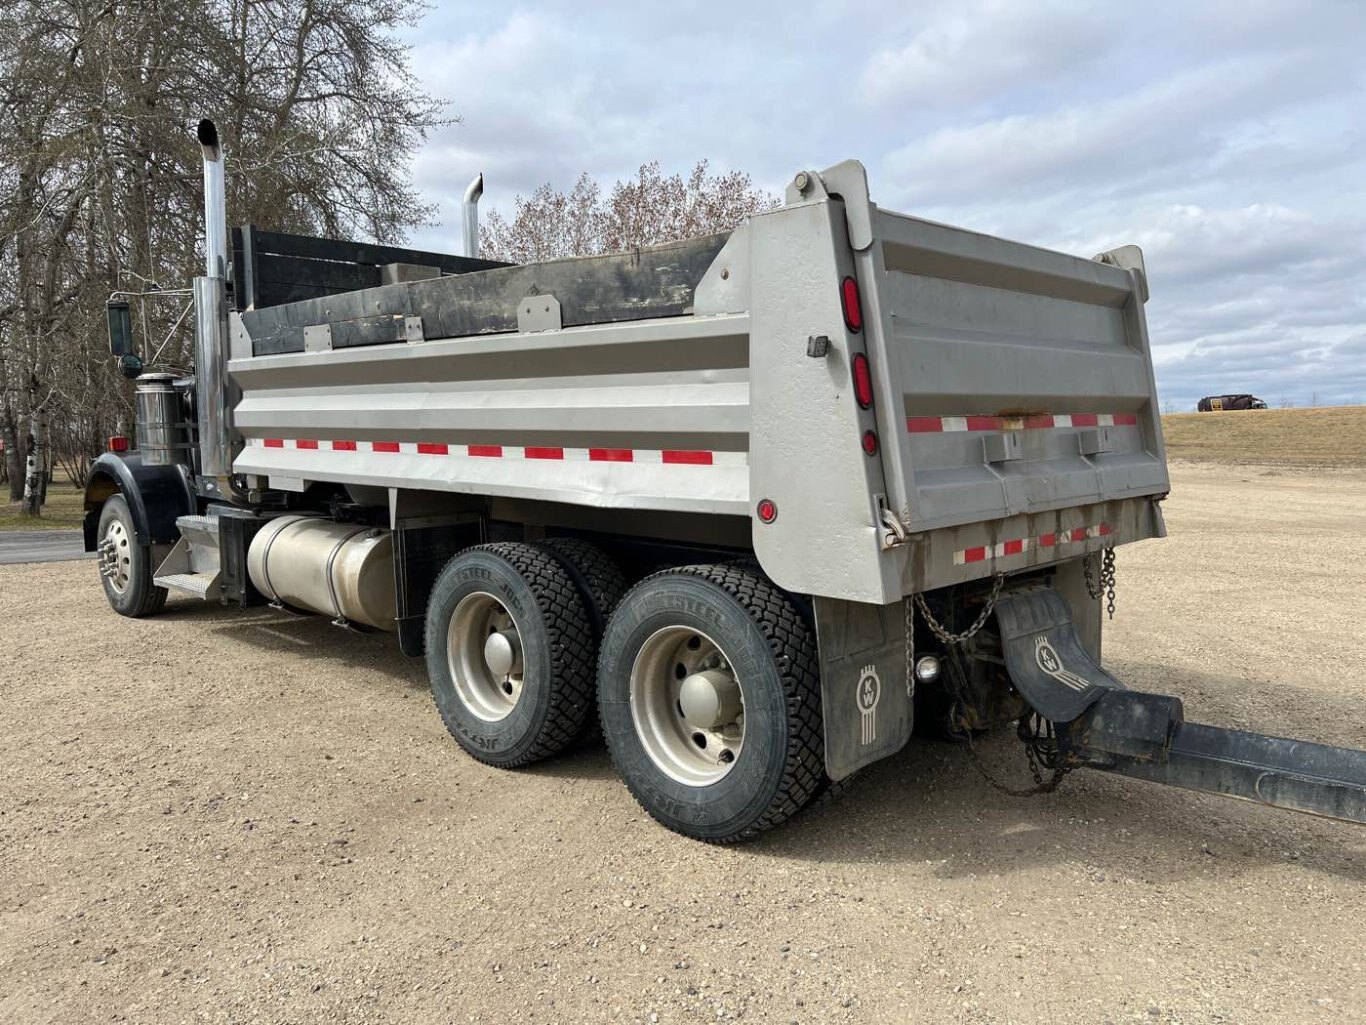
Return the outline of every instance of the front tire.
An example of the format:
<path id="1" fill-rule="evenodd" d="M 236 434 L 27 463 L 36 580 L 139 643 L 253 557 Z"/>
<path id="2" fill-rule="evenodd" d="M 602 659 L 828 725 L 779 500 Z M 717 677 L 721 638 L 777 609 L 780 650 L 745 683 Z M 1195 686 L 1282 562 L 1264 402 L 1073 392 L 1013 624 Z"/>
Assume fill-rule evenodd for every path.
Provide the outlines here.
<path id="1" fill-rule="evenodd" d="M 150 549 L 137 541 L 135 525 L 126 499 L 120 494 L 109 498 L 102 508 L 97 530 L 97 560 L 106 597 L 111 607 L 121 615 L 132 618 L 144 617 L 160 612 L 167 598 L 167 590 L 154 585 Z"/>
<path id="2" fill-rule="evenodd" d="M 470 548 L 451 559 L 434 584 L 426 615 L 426 659 L 433 696 L 445 724 L 456 741 L 477 760 L 503 768 L 513 768 L 558 754 L 576 740 L 595 707 L 593 687 L 593 635 L 589 616 L 574 580 L 551 553 L 533 544 L 501 543 Z"/>
<path id="3" fill-rule="evenodd" d="M 812 633 L 789 598 L 758 573 L 745 567 L 708 565 L 670 570 L 643 580 L 621 600 L 603 638 L 599 670 L 599 698 L 605 739 L 614 762 L 636 800 L 656 821 L 677 832 L 711 843 L 729 843 L 749 839 L 795 815 L 825 782 L 818 662 Z"/>

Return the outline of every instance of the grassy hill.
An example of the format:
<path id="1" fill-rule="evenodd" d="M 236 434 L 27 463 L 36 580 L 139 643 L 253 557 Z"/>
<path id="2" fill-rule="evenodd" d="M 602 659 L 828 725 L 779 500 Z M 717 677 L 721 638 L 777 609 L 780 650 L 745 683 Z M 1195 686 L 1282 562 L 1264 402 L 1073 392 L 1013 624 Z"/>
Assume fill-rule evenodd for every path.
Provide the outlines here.
<path id="1" fill-rule="evenodd" d="M 1175 414 L 1162 417 L 1168 458 L 1227 463 L 1250 463 L 1292 466 L 1366 466 L 1366 406 L 1337 407 Z"/>

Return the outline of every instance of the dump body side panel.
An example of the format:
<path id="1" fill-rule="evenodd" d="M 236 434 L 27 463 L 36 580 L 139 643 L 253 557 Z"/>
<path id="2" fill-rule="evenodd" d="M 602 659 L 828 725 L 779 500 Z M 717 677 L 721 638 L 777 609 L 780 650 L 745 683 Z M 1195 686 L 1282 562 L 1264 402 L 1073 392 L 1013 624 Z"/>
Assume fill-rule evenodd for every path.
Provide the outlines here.
<path id="1" fill-rule="evenodd" d="M 311 481 L 460 492 L 618 508 L 743 513 L 748 505 L 748 408 L 747 317 L 736 315 L 629 322 L 551 331 L 252 357 L 232 362 L 230 369 L 243 393 L 234 418 L 245 444 L 233 467 L 237 473 L 268 476 L 272 486 L 300 491 Z"/>

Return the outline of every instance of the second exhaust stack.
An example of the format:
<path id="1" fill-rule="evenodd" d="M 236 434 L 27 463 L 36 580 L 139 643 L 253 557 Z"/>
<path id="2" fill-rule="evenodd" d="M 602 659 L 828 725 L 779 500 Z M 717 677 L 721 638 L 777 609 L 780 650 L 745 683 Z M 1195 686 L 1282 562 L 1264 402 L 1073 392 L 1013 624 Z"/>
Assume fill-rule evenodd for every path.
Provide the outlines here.
<path id="1" fill-rule="evenodd" d="M 464 194 L 463 220 L 464 256 L 473 258 L 478 256 L 479 240 L 478 213 L 478 204 L 483 191 L 483 177 L 481 172 L 471 181 Z"/>

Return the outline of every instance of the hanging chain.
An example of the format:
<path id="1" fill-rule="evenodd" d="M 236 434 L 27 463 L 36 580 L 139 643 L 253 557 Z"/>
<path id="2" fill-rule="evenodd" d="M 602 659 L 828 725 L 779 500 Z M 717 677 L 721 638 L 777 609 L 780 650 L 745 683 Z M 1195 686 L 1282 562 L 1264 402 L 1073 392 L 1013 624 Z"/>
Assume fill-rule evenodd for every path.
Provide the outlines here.
<path id="1" fill-rule="evenodd" d="M 1092 555 L 1087 555 L 1083 559 L 1085 582 L 1088 595 L 1095 600 L 1100 600 L 1104 596 L 1107 602 L 1106 606 L 1108 617 L 1111 621 L 1114 617 L 1116 602 L 1115 551 L 1112 546 L 1103 551 L 1099 583 L 1093 578 Z"/>
<path id="2" fill-rule="evenodd" d="M 966 630 L 958 634 L 951 633 L 940 623 L 936 620 L 928 608 L 921 593 L 915 593 L 914 598 L 915 605 L 919 610 L 932 633 L 947 646 L 951 646 L 964 643 L 980 631 L 991 616 L 1006 576 L 999 572 L 995 577 L 991 592 L 975 622 Z"/>
<path id="3" fill-rule="evenodd" d="M 908 698 L 914 699 L 915 689 L 914 663 L 915 659 L 915 607 L 912 601 L 904 601 L 905 617 L 905 661 L 906 683 Z"/>
<path id="4" fill-rule="evenodd" d="M 971 762 L 981 776 L 994 788 L 1010 796 L 1023 797 L 1047 793 L 1056 789 L 1071 768 L 1062 763 L 1057 744 L 1053 724 L 1032 712 L 1020 718 L 1018 733 L 1025 746 L 1028 764 L 1035 784 L 1031 787 L 1014 787 L 995 777 L 982 760 L 973 743 L 972 729 L 965 720 L 959 719 L 954 725 L 959 731 Z M 965 643 L 982 629 L 993 612 L 1005 578 L 1005 574 L 996 574 L 991 591 L 977 619 L 966 630 L 956 634 L 948 631 L 931 613 L 921 594 L 915 594 L 913 602 L 906 602 L 907 670 L 908 688 L 913 694 L 913 653 L 915 608 L 919 610 L 931 632 L 947 647 Z M 961 708 L 965 697 L 952 682 L 951 689 L 957 705 Z M 1093 587 L 1087 563 L 1087 590 Z M 1109 563 L 1111 582 L 1113 578 L 1112 552 Z M 949 674 L 951 681 L 955 673 L 951 670 Z"/>

